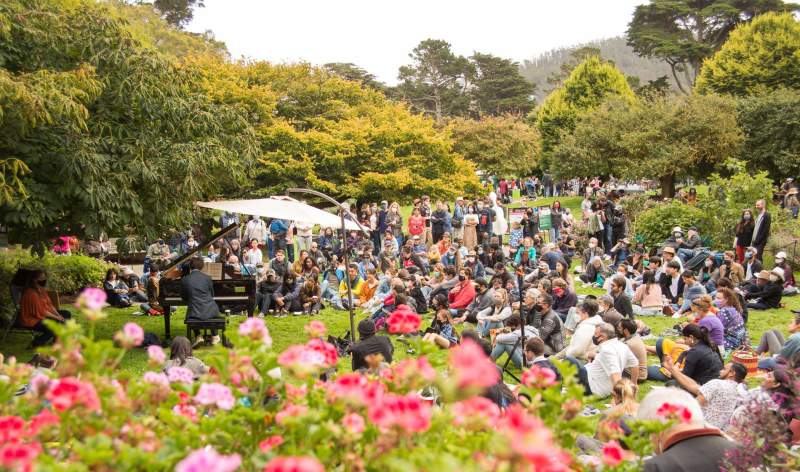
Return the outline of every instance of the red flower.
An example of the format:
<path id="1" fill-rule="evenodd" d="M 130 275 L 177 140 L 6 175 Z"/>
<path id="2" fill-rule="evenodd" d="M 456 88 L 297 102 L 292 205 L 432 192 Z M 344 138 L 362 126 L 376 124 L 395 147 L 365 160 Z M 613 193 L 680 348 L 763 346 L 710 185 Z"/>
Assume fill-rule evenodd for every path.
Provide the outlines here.
<path id="1" fill-rule="evenodd" d="M 622 448 L 619 443 L 615 440 L 616 441 L 611 441 L 603 445 L 602 452 L 602 463 L 610 467 L 614 467 L 620 464 L 623 460 L 624 452 Z"/>
<path id="2" fill-rule="evenodd" d="M 24 434 L 25 420 L 16 416 L 4 416 L 0 418 L 0 443 L 15 442 L 21 439 Z"/>
<path id="3" fill-rule="evenodd" d="M 46 397 L 57 411 L 63 412 L 77 405 L 82 405 L 89 410 L 96 411 L 100 411 L 100 403 L 94 387 L 90 382 L 85 382 L 73 377 L 67 377 L 53 381 L 49 390 L 46 394 Z"/>
<path id="4" fill-rule="evenodd" d="M 425 356 L 421 356 L 416 359 L 413 358 L 405 359 L 396 363 L 391 367 L 394 374 L 394 379 L 403 382 L 411 380 L 419 379 L 426 383 L 434 381 L 437 375 L 436 371 L 431 365 Z"/>
<path id="5" fill-rule="evenodd" d="M 677 420 L 682 423 L 690 423 L 692 419 L 692 414 L 690 410 L 684 406 L 672 404 L 665 401 L 658 409 L 656 413 L 658 416 L 668 420 Z"/>
<path id="6" fill-rule="evenodd" d="M 36 415 L 32 417 L 28 425 L 28 434 L 33 435 L 39 434 L 45 427 L 49 426 L 58 425 L 60 422 L 60 418 L 49 410 L 48 409 L 44 409 Z"/>
<path id="7" fill-rule="evenodd" d="M 309 457 L 285 456 L 287 457 L 277 457 L 273 459 L 267 464 L 263 470 L 263 472 L 324 472 L 324 467 L 317 459 Z"/>
<path id="8" fill-rule="evenodd" d="M 458 425 L 471 425 L 481 428 L 490 427 L 494 425 L 501 415 L 501 411 L 497 405 L 489 399 L 482 397 L 473 397 L 473 398 L 453 404 L 452 409 L 454 416 L 453 424 Z"/>
<path id="9" fill-rule="evenodd" d="M 338 376 L 334 382 L 327 385 L 328 390 L 335 399 L 346 399 L 354 401 L 358 403 L 365 403 L 366 388 L 369 382 L 365 377 L 357 373 L 349 373 Z"/>
<path id="10" fill-rule="evenodd" d="M 395 310 L 388 316 L 387 323 L 389 332 L 395 334 L 408 334 L 418 331 L 421 323 L 421 317 L 406 305 L 398 305 Z"/>
<path id="11" fill-rule="evenodd" d="M 527 387 L 538 388 L 544 388 L 552 386 L 556 384 L 556 373 L 551 369 L 537 365 L 534 365 L 523 373 L 521 379 L 521 383 Z"/>
<path id="12" fill-rule="evenodd" d="M 10 470 L 28 472 L 33 470 L 33 461 L 41 452 L 41 446 L 37 443 L 24 444 L 22 443 L 11 443 L 0 448 L 0 464 L 5 468 Z"/>
<path id="13" fill-rule="evenodd" d="M 559 449 L 553 444 L 552 435 L 550 431 L 539 418 L 529 415 L 525 409 L 517 403 L 507 409 L 504 416 L 498 422 L 498 429 L 504 432 L 508 438 L 508 442 L 513 452 L 521 456 L 538 472 L 545 471 L 549 472 L 568 471 L 571 458 L 569 454 Z"/>
<path id="14" fill-rule="evenodd" d="M 470 388 L 482 388 L 489 387 L 497 383 L 500 378 L 497 366 L 485 355 L 481 347 L 479 347 L 473 340 L 466 339 L 458 346 L 450 351 L 450 357 L 451 375 L 457 379 L 459 389 Z"/>
<path id="15" fill-rule="evenodd" d="M 370 405 L 368 411 L 369 419 L 383 430 L 388 430 L 395 427 L 407 432 L 421 432 L 426 430 L 430 427 L 431 407 L 417 395 L 412 393 L 405 396 L 386 394 L 379 403 Z"/>
<path id="16" fill-rule="evenodd" d="M 338 354 L 335 346 L 320 339 L 316 338 L 308 341 L 306 347 L 314 351 L 321 353 L 324 357 L 327 367 L 335 367 L 338 361 Z"/>
<path id="17" fill-rule="evenodd" d="M 284 438 L 279 435 L 275 435 L 267 438 L 263 440 L 259 443 L 259 447 L 262 452 L 268 452 L 274 448 L 278 446 L 284 442 Z"/>

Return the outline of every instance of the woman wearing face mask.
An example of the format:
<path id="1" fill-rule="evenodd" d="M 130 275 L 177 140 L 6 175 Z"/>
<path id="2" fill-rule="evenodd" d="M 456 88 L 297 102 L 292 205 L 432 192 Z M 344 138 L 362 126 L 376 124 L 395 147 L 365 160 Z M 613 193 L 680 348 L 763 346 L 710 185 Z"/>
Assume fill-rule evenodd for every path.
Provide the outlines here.
<path id="1" fill-rule="evenodd" d="M 751 245 L 755 223 L 751 209 L 745 209 L 742 213 L 740 221 L 737 224 L 735 228 L 735 237 L 734 244 L 739 264 L 743 263 L 746 257 L 744 257 L 746 248 Z"/>
<path id="2" fill-rule="evenodd" d="M 20 314 L 17 320 L 18 325 L 40 333 L 32 342 L 32 347 L 37 347 L 52 343 L 55 339 L 55 333 L 45 325 L 44 320 L 48 319 L 63 323 L 72 316 L 70 312 L 56 309 L 51 300 L 46 290 L 47 276 L 43 270 L 35 270 L 30 275 L 20 302 Z"/>
<path id="3" fill-rule="evenodd" d="M 477 330 L 484 338 L 489 336 L 491 329 L 502 328 L 505 320 L 511 316 L 512 312 L 507 291 L 502 288 L 494 289 L 494 301 L 493 305 L 479 312 L 476 317 L 478 321 Z"/>
<path id="4" fill-rule="evenodd" d="M 717 316 L 720 320 L 724 330 L 724 346 L 726 351 L 730 351 L 739 348 L 746 338 L 747 332 L 744 321 L 741 314 L 741 306 L 738 297 L 735 292 L 729 288 L 721 288 L 717 290 L 714 304 L 718 309 Z"/>

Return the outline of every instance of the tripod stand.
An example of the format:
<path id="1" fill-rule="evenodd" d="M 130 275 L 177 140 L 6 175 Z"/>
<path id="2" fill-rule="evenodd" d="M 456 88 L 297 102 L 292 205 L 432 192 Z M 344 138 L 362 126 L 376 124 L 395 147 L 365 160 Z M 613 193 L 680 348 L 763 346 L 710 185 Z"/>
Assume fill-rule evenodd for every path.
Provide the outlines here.
<path id="1" fill-rule="evenodd" d="M 513 346 L 512 351 L 508 355 L 506 360 L 502 367 L 502 372 L 518 382 L 522 381 L 518 377 L 508 370 L 508 366 L 517 350 L 522 346 L 523 352 L 521 358 L 521 365 L 523 369 L 527 364 L 524 352 L 525 340 L 525 328 L 527 323 L 526 309 L 522 299 L 524 298 L 522 290 L 523 278 L 523 272 L 521 268 L 517 268 L 516 275 L 517 275 L 518 289 L 520 293 L 519 309 L 520 313 L 520 320 L 521 324 L 520 329 L 520 336 Z"/>

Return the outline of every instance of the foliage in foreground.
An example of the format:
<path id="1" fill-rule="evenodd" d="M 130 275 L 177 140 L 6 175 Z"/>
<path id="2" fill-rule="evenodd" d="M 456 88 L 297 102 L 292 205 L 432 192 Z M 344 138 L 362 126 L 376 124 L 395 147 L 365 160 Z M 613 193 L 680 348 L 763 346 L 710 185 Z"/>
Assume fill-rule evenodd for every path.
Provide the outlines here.
<path id="1" fill-rule="evenodd" d="M 140 377 L 117 368 L 126 351 L 142 343 L 143 330 L 131 322 L 115 335 L 115 341 L 93 339 L 94 325 L 102 319 L 103 291 L 89 289 L 78 302 L 90 323 L 86 334 L 73 322 L 59 328 L 60 342 L 47 351 L 59 361 L 55 371 L 32 373 L 29 367 L 8 359 L 0 368 L 5 380 L 0 383 L 0 408 L 4 427 L 0 443 L 1 466 L 22 469 L 33 464 L 44 468 L 61 467 L 105 468 L 113 462 L 115 470 L 197 470 L 201 463 L 219 470 L 284 470 L 290 464 L 302 465 L 305 472 L 343 467 L 347 470 L 519 470 L 529 468 L 552 471 L 591 468 L 574 457 L 576 434 L 590 434 L 587 418 L 578 415 L 582 407 L 581 387 L 573 380 L 574 369 L 563 366 L 566 382 L 564 394 L 550 371 L 531 369 L 523 375 L 521 391 L 528 399 L 501 412 L 493 403 L 476 394 L 500 378 L 495 365 L 481 354 L 478 346 L 468 342 L 450 351 L 447 365 L 431 365 L 425 353 L 435 348 L 412 341 L 420 357 L 398 362 L 377 376 L 334 373 L 338 357 L 335 347 L 323 341 L 325 326 L 313 320 L 306 328 L 310 340 L 277 353 L 271 349 L 271 338 L 262 320 L 250 318 L 239 326 L 235 350 L 218 349 L 206 358 L 212 371 L 194 383 L 188 370 L 179 367 L 160 372 L 165 353 L 158 347 L 147 348 L 152 369 Z M 587 463 L 628 470 L 640 469 L 642 463 L 630 458 L 611 440 L 601 455 Z M 635 434 L 629 444 L 640 455 L 648 452 L 649 434 L 664 427 L 660 422 L 634 424 Z M 419 327 L 419 319 L 394 323 L 390 317 L 389 328 L 402 333 Z M 438 392 L 438 404 L 429 403 L 420 397 L 419 391 Z M 22 396 L 13 396 L 19 386 L 29 382 L 30 390 Z M 322 373 L 329 376 L 328 382 L 318 380 Z"/>

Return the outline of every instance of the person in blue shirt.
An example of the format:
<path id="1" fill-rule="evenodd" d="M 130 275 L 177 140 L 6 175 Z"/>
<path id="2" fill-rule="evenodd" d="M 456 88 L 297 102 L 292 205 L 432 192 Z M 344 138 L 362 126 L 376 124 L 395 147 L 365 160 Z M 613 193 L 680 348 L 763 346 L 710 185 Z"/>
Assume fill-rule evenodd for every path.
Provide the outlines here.
<path id="1" fill-rule="evenodd" d="M 444 308 L 437 311 L 436 318 L 432 323 L 430 328 L 427 329 L 423 337 L 423 341 L 432 342 L 441 348 L 446 349 L 457 345 L 459 341 L 458 334 L 453 326 L 451 315 L 448 309 Z"/>
<path id="2" fill-rule="evenodd" d="M 273 240 L 273 250 L 276 254 L 278 250 L 282 250 L 285 254 L 287 250 L 286 236 L 289 228 L 283 220 L 277 218 L 272 220 L 269 227 Z"/>

